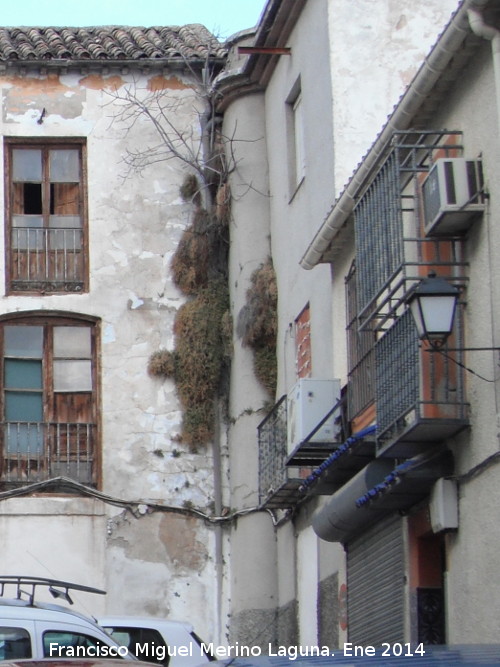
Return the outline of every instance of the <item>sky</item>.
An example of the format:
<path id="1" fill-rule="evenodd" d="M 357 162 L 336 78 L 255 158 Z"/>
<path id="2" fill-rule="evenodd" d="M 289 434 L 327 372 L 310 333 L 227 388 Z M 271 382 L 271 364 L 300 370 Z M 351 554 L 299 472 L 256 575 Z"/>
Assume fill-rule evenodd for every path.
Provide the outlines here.
<path id="1" fill-rule="evenodd" d="M 239 31 L 253 27 L 257 23 L 267 0 L 0 0 L 0 25 L 4 27 L 13 26 L 83 26 L 114 25 L 142 26 L 179 25 L 191 23 L 201 23 L 222 40 Z"/>

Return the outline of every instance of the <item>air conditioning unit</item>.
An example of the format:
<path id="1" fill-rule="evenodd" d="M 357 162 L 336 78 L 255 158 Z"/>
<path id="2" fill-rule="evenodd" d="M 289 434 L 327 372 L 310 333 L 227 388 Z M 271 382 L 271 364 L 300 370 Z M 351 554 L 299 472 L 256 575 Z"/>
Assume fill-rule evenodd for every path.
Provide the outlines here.
<path id="1" fill-rule="evenodd" d="M 292 453 L 297 446 L 304 442 L 318 425 L 335 406 L 340 397 L 341 389 L 340 379 L 325 380 L 308 378 L 301 378 L 287 395 L 287 416 L 288 454 Z M 314 443 L 331 443 L 336 441 L 336 437 L 340 430 L 340 426 L 334 422 L 338 416 L 334 412 L 307 442 Z"/>
<path id="2" fill-rule="evenodd" d="M 484 210 L 483 183 L 481 160 L 468 160 L 464 158 L 442 158 L 435 162 L 422 186 L 423 198 L 425 232 L 426 236 L 432 236 L 453 235 L 462 233 L 468 229 L 475 218 Z"/>

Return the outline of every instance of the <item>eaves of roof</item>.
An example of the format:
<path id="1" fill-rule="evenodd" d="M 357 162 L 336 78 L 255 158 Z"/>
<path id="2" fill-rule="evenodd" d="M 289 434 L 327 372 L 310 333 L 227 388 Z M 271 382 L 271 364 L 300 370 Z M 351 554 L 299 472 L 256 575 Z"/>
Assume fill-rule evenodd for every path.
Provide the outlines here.
<path id="1" fill-rule="evenodd" d="M 130 27 L 118 26 L 77 28 L 69 27 L 24 27 L 0 28 L 0 66 L 22 66 L 55 67 L 77 65 L 91 65 L 108 66 L 113 64 L 141 66 L 156 64 L 206 63 L 207 61 L 224 63 L 227 53 L 225 47 L 203 26 L 196 23 L 184 26 L 156 27 Z"/>
<path id="2" fill-rule="evenodd" d="M 251 42 L 254 52 L 246 57 L 242 65 L 236 70 L 228 69 L 221 74 L 217 81 L 217 89 L 221 93 L 220 110 L 223 111 L 232 100 L 250 92 L 265 89 L 282 55 L 268 51 L 289 47 L 288 41 L 307 0 L 268 0 L 260 19 L 259 23 L 254 32 L 246 31 L 246 35 L 249 39 L 253 35 Z M 243 33 L 238 33 L 225 46 L 237 48 L 237 41 Z"/>
<path id="3" fill-rule="evenodd" d="M 300 262 L 303 269 L 311 269 L 319 263 L 328 261 L 325 256 L 332 242 L 350 216 L 360 193 L 372 177 L 386 153 L 394 132 L 416 127 L 430 117 L 451 83 L 457 79 L 464 64 L 484 41 L 472 34 L 467 13 L 469 9 L 489 9 L 497 0 L 463 0 L 391 114 L 375 141 L 354 172 L 351 178 L 333 206 L 322 225 L 309 245 Z"/>

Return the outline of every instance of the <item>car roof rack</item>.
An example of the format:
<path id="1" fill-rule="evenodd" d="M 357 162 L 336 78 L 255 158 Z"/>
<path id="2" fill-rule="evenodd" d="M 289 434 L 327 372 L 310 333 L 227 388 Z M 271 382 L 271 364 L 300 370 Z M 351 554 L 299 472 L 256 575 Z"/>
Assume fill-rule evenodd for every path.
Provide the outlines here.
<path id="1" fill-rule="evenodd" d="M 62 598 L 72 605 L 73 601 L 68 592 L 72 590 L 104 595 L 106 591 L 91 587 L 53 579 L 39 577 L 0 575 L 0 597 L 4 596 L 7 587 L 15 587 L 16 591 L 15 595 L 16 599 L 27 599 L 30 606 L 34 605 L 36 591 L 38 587 L 47 587 L 49 591 L 54 598 Z"/>

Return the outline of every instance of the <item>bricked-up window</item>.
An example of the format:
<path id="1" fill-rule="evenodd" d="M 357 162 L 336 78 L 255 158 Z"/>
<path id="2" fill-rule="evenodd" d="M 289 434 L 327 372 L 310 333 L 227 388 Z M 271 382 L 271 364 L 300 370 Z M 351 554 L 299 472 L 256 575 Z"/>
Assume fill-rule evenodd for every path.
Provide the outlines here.
<path id="1" fill-rule="evenodd" d="M 309 305 L 307 305 L 296 320 L 295 323 L 296 349 L 296 370 L 298 378 L 303 378 L 310 377 L 312 372 L 311 363 L 311 339 L 310 310 Z"/>
<path id="2" fill-rule="evenodd" d="M 7 204 L 6 249 L 6 272 L 8 293 L 39 293 L 82 292 L 87 290 L 87 263 L 85 214 L 84 159 L 84 146 L 82 142 L 44 144 L 38 143 L 20 143 L 8 140 L 6 144 L 6 167 L 8 194 Z"/>
<path id="3" fill-rule="evenodd" d="M 2 419 L 1 438 L 0 481 L 15 483 L 41 480 L 61 476 L 69 477 L 86 484 L 95 484 L 97 410 L 96 323 L 76 319 L 36 315 L 32 317 L 8 318 L 1 321 L 0 334 L 2 373 L 1 409 Z"/>

